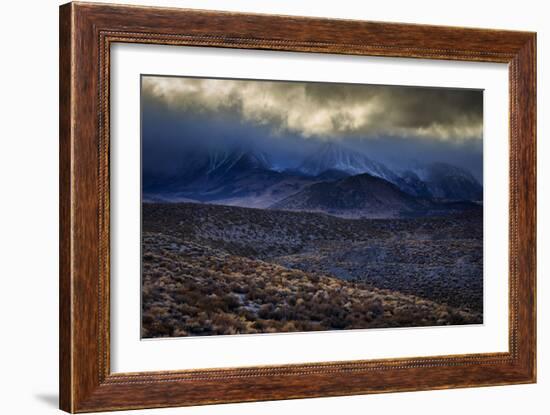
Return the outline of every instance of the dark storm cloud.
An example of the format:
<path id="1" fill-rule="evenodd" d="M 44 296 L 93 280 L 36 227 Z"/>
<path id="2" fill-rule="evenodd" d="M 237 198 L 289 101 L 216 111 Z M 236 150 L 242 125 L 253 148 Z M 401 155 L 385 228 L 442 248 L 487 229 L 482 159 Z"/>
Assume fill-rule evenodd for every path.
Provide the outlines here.
<path id="1" fill-rule="evenodd" d="M 198 150 L 220 151 L 236 149 L 258 151 L 268 154 L 275 167 L 285 168 L 294 167 L 300 163 L 303 159 L 317 148 L 318 144 L 317 140 L 306 139 L 296 134 L 286 134 L 273 138 L 269 126 L 255 125 L 240 122 L 232 117 L 212 117 L 205 113 L 195 114 L 186 112 L 184 117 L 180 111 L 167 111 L 165 107 L 156 102 L 142 101 L 142 159 L 144 171 L 162 171 L 167 174 L 175 173 L 189 162 L 188 157 Z"/>
<path id="2" fill-rule="evenodd" d="M 228 113 L 245 123 L 269 128 L 271 132 L 279 135 L 292 134 L 308 138 L 313 137 L 325 140 L 347 138 L 384 137 L 405 137 L 456 142 L 482 138 L 483 112 L 483 96 L 481 91 L 477 90 L 368 85 L 229 80 L 146 76 L 142 81 L 144 100 L 167 106 L 171 111 L 221 117 Z"/>

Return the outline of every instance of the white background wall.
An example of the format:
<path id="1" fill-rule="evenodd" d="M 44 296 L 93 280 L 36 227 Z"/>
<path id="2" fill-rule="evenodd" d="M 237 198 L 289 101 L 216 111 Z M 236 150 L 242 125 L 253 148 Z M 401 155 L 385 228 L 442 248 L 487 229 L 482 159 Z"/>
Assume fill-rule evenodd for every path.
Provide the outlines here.
<path id="1" fill-rule="evenodd" d="M 27 0 L 2 4 L 0 86 L 0 184 L 0 277 L 3 283 L 0 287 L 0 381 L 1 387 L 0 412 L 8 414 L 40 414 L 57 412 L 57 374 L 58 235 L 58 137 L 58 0 Z M 456 414 L 480 413 L 485 410 L 500 414 L 515 414 L 519 412 L 538 414 L 548 413 L 550 405 L 550 346 L 548 332 L 550 308 L 544 298 L 550 289 L 545 276 L 550 270 L 547 252 L 550 248 L 548 213 L 550 207 L 548 190 L 543 192 L 544 183 L 550 179 L 550 146 L 547 140 L 550 127 L 547 116 L 550 87 L 544 83 L 544 70 L 550 62 L 550 15 L 545 2 L 532 0 L 514 1 L 480 1 L 462 0 L 458 2 L 390 0 L 380 2 L 336 1 L 263 0 L 256 2 L 241 0 L 146 1 L 132 0 L 134 4 L 163 5 L 238 11 L 317 16 L 538 31 L 538 180 L 539 184 L 538 229 L 539 384 L 529 385 L 302 400 L 143 411 L 143 413 L 172 414 L 225 414 L 336 413 L 357 414 L 361 413 Z"/>

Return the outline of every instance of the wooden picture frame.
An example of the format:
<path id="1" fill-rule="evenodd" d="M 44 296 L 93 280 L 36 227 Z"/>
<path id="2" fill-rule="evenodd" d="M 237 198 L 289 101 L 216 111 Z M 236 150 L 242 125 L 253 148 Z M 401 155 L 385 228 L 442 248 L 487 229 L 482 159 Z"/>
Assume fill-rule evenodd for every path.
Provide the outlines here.
<path id="1" fill-rule="evenodd" d="M 83 412 L 328 396 L 527 383 L 536 382 L 536 234 L 536 33 L 327 19 L 79 3 L 70 3 L 60 7 L 60 408 L 69 412 Z M 509 67 L 510 187 L 509 352 L 395 359 L 295 364 L 276 366 L 135 373 L 110 373 L 109 253 L 109 92 L 110 46 L 117 42 L 340 54 L 507 63 Z"/>

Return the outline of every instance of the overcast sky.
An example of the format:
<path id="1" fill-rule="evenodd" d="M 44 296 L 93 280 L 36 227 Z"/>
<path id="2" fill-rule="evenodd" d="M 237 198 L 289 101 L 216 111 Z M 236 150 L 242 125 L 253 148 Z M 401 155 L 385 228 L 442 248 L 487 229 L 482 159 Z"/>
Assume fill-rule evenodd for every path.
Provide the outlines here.
<path id="1" fill-rule="evenodd" d="M 372 85 L 245 80 L 209 79 L 177 77 L 142 76 L 142 113 L 144 146 L 155 152 L 164 154 L 156 162 L 163 164 L 162 157 L 173 157 L 179 149 L 214 140 L 219 147 L 244 141 L 261 145 L 274 154 L 285 153 L 290 163 L 313 149 L 318 142 L 338 141 L 366 152 L 387 162 L 405 163 L 407 158 L 416 161 L 452 161 L 466 168 L 480 178 L 482 172 L 483 96 L 480 90 Z"/>
<path id="2" fill-rule="evenodd" d="M 143 77 L 143 93 L 147 98 L 160 101 L 173 109 L 215 114 L 229 111 L 251 123 L 270 126 L 274 132 L 282 133 L 289 132 L 304 136 L 328 140 L 343 136 L 403 136 L 435 138 L 442 140 L 482 139 L 483 97 L 480 90 L 370 85 L 239 80 L 156 77 Z"/>

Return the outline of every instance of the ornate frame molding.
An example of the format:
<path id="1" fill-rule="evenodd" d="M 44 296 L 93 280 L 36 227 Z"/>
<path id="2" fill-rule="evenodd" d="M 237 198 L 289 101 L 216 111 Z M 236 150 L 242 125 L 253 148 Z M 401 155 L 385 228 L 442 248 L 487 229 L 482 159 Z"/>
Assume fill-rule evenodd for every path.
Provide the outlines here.
<path id="1" fill-rule="evenodd" d="M 535 382 L 535 233 L 536 37 L 533 33 L 259 15 L 77 3 L 70 3 L 60 8 L 60 252 L 60 375 L 60 407 L 66 411 L 77 412 L 323 396 Z M 109 303 L 109 228 L 109 89 L 110 45 L 117 42 L 255 49 L 509 63 L 510 69 L 510 309 L 509 352 L 416 358 L 317 363 L 256 367 L 114 374 L 110 372 Z"/>

